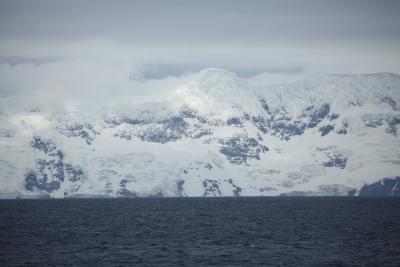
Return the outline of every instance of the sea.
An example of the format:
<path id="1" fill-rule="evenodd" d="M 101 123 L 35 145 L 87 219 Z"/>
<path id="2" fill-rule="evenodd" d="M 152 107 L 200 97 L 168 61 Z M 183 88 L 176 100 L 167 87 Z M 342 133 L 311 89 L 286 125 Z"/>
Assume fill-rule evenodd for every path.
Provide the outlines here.
<path id="1" fill-rule="evenodd" d="M 30 200 L 0 200 L 0 266 L 380 266 L 400 266 L 400 198 L 322 197 L 235 197 L 229 198 L 144 198 L 122 199 L 64 199 Z"/>

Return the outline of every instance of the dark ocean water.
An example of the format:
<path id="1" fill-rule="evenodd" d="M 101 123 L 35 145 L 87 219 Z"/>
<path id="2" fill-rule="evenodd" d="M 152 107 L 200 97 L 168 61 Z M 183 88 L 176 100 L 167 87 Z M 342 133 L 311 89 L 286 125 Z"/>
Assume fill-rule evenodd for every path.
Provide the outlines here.
<path id="1" fill-rule="evenodd" d="M 178 198 L 128 199 L 81 199 L 59 200 L 0 200 L 0 266 L 272 266 L 400 266 L 400 199 L 318 197 L 314 198 Z"/>

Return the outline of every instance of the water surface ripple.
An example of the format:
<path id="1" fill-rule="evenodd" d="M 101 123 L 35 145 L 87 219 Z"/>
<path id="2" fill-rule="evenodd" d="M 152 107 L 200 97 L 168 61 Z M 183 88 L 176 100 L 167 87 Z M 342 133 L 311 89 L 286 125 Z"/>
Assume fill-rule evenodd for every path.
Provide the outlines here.
<path id="1" fill-rule="evenodd" d="M 78 199 L 56 200 L 0 200 L 0 266 L 400 266 L 400 199 L 390 198 L 310 197 L 294 198 L 160 198 L 138 199 Z"/>

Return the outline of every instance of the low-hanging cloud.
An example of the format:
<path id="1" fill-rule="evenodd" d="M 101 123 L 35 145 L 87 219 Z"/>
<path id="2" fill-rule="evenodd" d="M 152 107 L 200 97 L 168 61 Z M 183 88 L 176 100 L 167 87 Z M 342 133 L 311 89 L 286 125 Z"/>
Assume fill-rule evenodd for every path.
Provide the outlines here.
<path id="1" fill-rule="evenodd" d="M 14 59 L 40 60 L 52 58 L 103 58 L 125 60 L 142 64 L 176 66 L 175 70 L 179 68 L 196 69 L 203 67 L 218 67 L 227 68 L 237 72 L 254 72 L 259 71 L 301 68 L 316 71 L 359 72 L 400 71 L 399 55 L 400 51 L 400 21 L 398 17 L 400 6 L 399 2 L 390 0 L 380 1 L 376 0 L 326 1 L 309 0 L 300 2 L 292 0 L 274 1 L 251 0 L 246 2 L 235 0 L 209 1 L 163 1 L 159 0 L 141 1 L 72 1 L 61 1 L 41 0 L 37 1 L 3 0 L 0 4 L 0 62 Z"/>
<path id="2" fill-rule="evenodd" d="M 185 78 L 168 77 L 161 79 L 154 79 L 144 80 L 140 69 L 134 64 L 123 63 L 119 61 L 79 59 L 69 59 L 40 64 L 24 63 L 14 65 L 0 64 L 0 112 L 11 113 L 23 111 L 25 112 L 39 110 L 45 112 L 59 112 L 81 110 L 88 112 L 97 112 L 105 108 L 115 106 L 131 106 L 141 102 L 162 101 L 170 91 L 181 85 L 185 82 Z"/>
<path id="3" fill-rule="evenodd" d="M 0 95 L 7 104 L 3 109 L 40 107 L 69 108 L 75 105 L 95 108 L 96 103 L 107 103 L 121 95 L 128 95 L 137 90 L 160 90 L 155 88 L 169 87 L 157 85 L 155 81 L 143 84 L 143 80 L 162 79 L 165 84 L 177 82 L 172 76 L 179 76 L 205 68 L 212 67 L 224 68 L 235 72 L 244 77 L 263 72 L 283 72 L 287 73 L 310 72 L 400 72 L 400 5 L 398 1 L 385 0 L 343 1 L 244 1 L 233 0 L 213 1 L 112 1 L 58 1 L 42 0 L 36 1 L 2 0 L 0 4 Z"/>

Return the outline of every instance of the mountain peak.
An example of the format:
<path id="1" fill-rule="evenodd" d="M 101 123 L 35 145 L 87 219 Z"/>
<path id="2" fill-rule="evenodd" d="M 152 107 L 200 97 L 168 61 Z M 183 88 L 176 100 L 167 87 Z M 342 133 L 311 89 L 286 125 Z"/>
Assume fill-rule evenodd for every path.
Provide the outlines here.
<path id="1" fill-rule="evenodd" d="M 77 107 L 60 114 L 46 114 L 41 111 L 30 113 L 18 113 L 0 117 L 0 181 L 4 186 L 0 192 L 15 192 L 22 196 L 39 196 L 64 197 L 85 195 L 124 196 L 153 196 L 160 193 L 165 196 L 198 196 L 263 195 L 274 195 L 294 191 L 303 191 L 312 194 L 342 194 L 383 177 L 397 176 L 400 171 L 398 157 L 400 149 L 399 133 L 400 120 L 399 77 L 383 75 L 297 75 L 291 79 L 279 77 L 284 83 L 268 82 L 271 76 L 258 76 L 257 80 L 240 78 L 234 73 L 223 69 L 209 68 L 176 81 L 162 92 L 164 97 L 155 99 L 154 91 L 138 90 L 129 98 L 98 113 L 88 113 Z"/>

